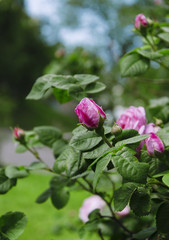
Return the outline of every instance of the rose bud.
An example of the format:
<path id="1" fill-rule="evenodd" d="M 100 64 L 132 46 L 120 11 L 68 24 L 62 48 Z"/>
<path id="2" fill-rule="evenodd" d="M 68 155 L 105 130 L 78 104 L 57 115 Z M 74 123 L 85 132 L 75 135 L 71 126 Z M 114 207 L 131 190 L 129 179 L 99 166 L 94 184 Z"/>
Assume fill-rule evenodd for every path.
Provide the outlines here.
<path id="1" fill-rule="evenodd" d="M 142 14 L 138 14 L 135 19 L 135 27 L 136 29 L 140 29 L 142 27 L 146 27 L 148 24 L 146 17 Z"/>
<path id="2" fill-rule="evenodd" d="M 131 106 L 124 112 L 116 122 L 122 129 L 133 129 L 137 130 L 140 134 L 143 134 L 145 129 L 146 120 L 145 111 L 143 107 L 135 107 Z"/>
<path id="3" fill-rule="evenodd" d="M 116 136 L 120 134 L 122 132 L 122 128 L 116 123 L 115 122 L 112 128 L 111 133 Z"/>
<path id="4" fill-rule="evenodd" d="M 86 199 L 85 199 L 82 205 L 82 206 L 79 211 L 79 217 L 84 223 L 88 221 L 89 219 L 88 217 L 90 213 L 96 209 L 100 209 L 100 212 L 104 208 L 106 204 L 105 201 L 101 200 L 103 199 L 97 195 L 94 195 L 90 197 Z"/>
<path id="5" fill-rule="evenodd" d="M 128 205 L 121 211 L 115 213 L 120 217 L 123 217 L 129 214 L 130 212 L 130 207 Z"/>
<path id="6" fill-rule="evenodd" d="M 92 99 L 84 98 L 80 102 L 75 109 L 75 111 L 79 119 L 83 126 L 84 126 L 89 129 L 89 130 L 98 128 L 100 124 L 103 125 L 103 123 L 106 118 L 106 116 L 104 112 L 101 107 L 96 104 Z"/>
<path id="7" fill-rule="evenodd" d="M 145 141 L 147 149 L 148 154 L 153 157 L 157 156 L 158 154 L 164 152 L 164 145 L 161 139 L 154 133 L 149 133 L 152 135 L 149 138 L 145 139 Z"/>
<path id="8" fill-rule="evenodd" d="M 21 140 L 19 139 L 23 138 L 24 134 L 25 136 L 24 130 L 17 127 L 15 127 L 13 133 L 16 140 Z"/>

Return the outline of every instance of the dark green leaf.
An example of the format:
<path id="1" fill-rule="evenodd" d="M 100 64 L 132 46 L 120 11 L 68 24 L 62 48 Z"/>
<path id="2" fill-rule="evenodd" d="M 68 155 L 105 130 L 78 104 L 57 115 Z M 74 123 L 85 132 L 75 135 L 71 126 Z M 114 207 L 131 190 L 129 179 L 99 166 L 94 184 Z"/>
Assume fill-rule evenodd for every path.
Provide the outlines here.
<path id="1" fill-rule="evenodd" d="M 169 216 L 168 218 L 169 214 L 169 203 L 168 201 L 163 203 L 162 203 L 158 209 L 156 216 L 156 220 L 157 230 L 162 233 L 169 233 Z"/>
<path id="2" fill-rule="evenodd" d="M 144 229 L 141 231 L 133 235 L 134 238 L 143 240 L 144 239 L 148 238 L 149 237 L 155 232 L 156 232 L 156 227 L 151 227 Z"/>
<path id="3" fill-rule="evenodd" d="M 165 174 L 162 179 L 163 183 L 169 187 L 169 173 L 167 174 Z"/>
<path id="4" fill-rule="evenodd" d="M 27 221 L 27 219 L 25 215 L 21 212 L 8 212 L 0 217 L 0 230 L 1 234 L 5 235 L 6 238 L 10 240 L 14 240 L 18 239 L 18 238 L 23 232 L 25 228 Z"/>
<path id="5" fill-rule="evenodd" d="M 112 157 L 112 159 L 113 163 L 117 170 L 124 179 L 129 181 L 132 182 L 141 183 L 145 183 L 146 181 L 149 168 L 149 164 L 145 163 L 141 163 L 137 161 L 139 160 L 134 156 L 136 153 L 135 151 L 127 147 L 123 147 L 123 148 L 117 151 Z M 115 148 L 114 152 L 116 150 Z"/>
<path id="6" fill-rule="evenodd" d="M 56 207 L 54 208 L 60 209 L 64 207 L 68 202 L 69 198 L 69 192 L 65 189 L 64 188 L 57 190 L 59 189 L 52 188 L 51 197 L 52 204 Z"/>
<path id="7" fill-rule="evenodd" d="M 138 54 L 134 53 L 127 55 L 122 58 L 120 62 L 120 68 L 122 77 L 134 76 L 142 74 L 148 69 L 149 65 L 149 61 L 148 59 L 143 57 Z"/>
<path id="8" fill-rule="evenodd" d="M 77 80 L 71 76 L 56 75 L 52 75 L 54 76 L 50 79 L 51 87 L 59 88 L 60 89 L 68 89 L 73 86 L 77 83 Z"/>
<path id="9" fill-rule="evenodd" d="M 59 157 L 57 156 L 62 153 L 65 149 L 67 145 L 66 141 L 64 139 L 60 139 L 56 141 L 55 141 L 52 148 L 53 148 L 53 153 L 55 157 Z"/>
<path id="10" fill-rule="evenodd" d="M 123 187 L 121 187 L 114 192 L 114 205 L 115 211 L 121 211 L 125 208 L 129 201 L 131 197 L 131 196 L 137 187 L 139 185 L 135 183 L 126 183 L 121 186 Z"/>
<path id="11" fill-rule="evenodd" d="M 82 151 L 87 151 L 91 149 L 97 145 L 101 142 L 102 138 L 93 131 L 89 131 L 81 135 L 77 135 L 73 136 L 70 142 L 70 145 L 76 149 Z"/>
<path id="12" fill-rule="evenodd" d="M 85 159 L 93 159 L 97 158 L 105 153 L 109 148 L 109 146 L 105 143 L 103 143 L 94 149 L 88 152 L 85 152 L 83 155 Z"/>
<path id="13" fill-rule="evenodd" d="M 113 142 L 114 144 L 118 142 L 119 141 L 134 137 L 134 136 L 138 136 L 139 134 L 137 133 L 139 132 L 133 129 L 123 129 L 120 135 L 116 136 L 113 140 Z"/>
<path id="14" fill-rule="evenodd" d="M 23 178 L 28 176 L 29 174 L 28 170 L 26 169 L 24 169 L 26 168 L 22 166 L 22 167 L 11 166 L 7 166 L 5 169 L 5 174 L 8 178 L 12 179 L 13 178 Z"/>
<path id="15" fill-rule="evenodd" d="M 151 199 L 149 193 L 143 188 L 138 188 L 138 189 L 134 191 L 130 200 L 130 206 L 134 213 L 138 216 L 144 216 L 149 214 L 151 209 Z"/>
<path id="16" fill-rule="evenodd" d="M 78 101 L 79 101 L 83 98 L 86 97 L 86 93 L 84 91 L 81 87 L 82 86 L 76 85 L 69 88 L 69 95 L 74 99 Z"/>
<path id="17" fill-rule="evenodd" d="M 36 200 L 36 203 L 40 203 L 38 204 L 43 203 L 51 196 L 51 189 L 48 189 L 45 191 L 40 195 L 39 196 Z"/>
<path id="18" fill-rule="evenodd" d="M 112 153 L 110 153 L 106 155 L 102 157 L 101 157 L 97 163 L 94 177 L 93 184 L 93 188 L 96 189 L 96 186 L 100 177 L 102 173 L 105 169 L 110 161 L 112 156 Z"/>
<path id="19" fill-rule="evenodd" d="M 9 179 L 5 174 L 5 173 L 4 169 L 0 169 L 0 194 L 3 194 L 9 191 L 12 187 L 16 185 L 16 179 Z"/>
<path id="20" fill-rule="evenodd" d="M 61 138 L 62 134 L 60 130 L 54 127 L 48 126 L 41 126 L 39 127 L 35 127 L 34 130 L 37 134 L 39 137 L 40 142 L 47 146 L 52 147 L 53 143 L 57 140 Z"/>
<path id="21" fill-rule="evenodd" d="M 59 175 L 54 177 L 53 177 L 50 182 L 50 187 L 53 189 L 58 190 L 64 187 L 68 184 L 69 180 L 66 176 L 63 176 Z"/>

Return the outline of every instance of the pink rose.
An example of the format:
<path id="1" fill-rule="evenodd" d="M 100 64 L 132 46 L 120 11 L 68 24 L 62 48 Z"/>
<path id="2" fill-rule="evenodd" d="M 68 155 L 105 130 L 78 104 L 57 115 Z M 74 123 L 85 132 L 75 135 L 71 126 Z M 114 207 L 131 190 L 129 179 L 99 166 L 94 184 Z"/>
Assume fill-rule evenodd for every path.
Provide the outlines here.
<path id="1" fill-rule="evenodd" d="M 83 99 L 82 99 L 80 103 L 79 103 L 75 109 L 75 111 L 81 123 L 85 125 L 86 127 L 90 129 L 94 129 L 98 127 L 101 119 L 100 119 L 101 117 L 103 121 L 104 120 L 106 119 L 106 116 L 104 112 L 101 107 L 96 104 L 92 99 L 85 98 Z"/>
<path id="2" fill-rule="evenodd" d="M 164 145 L 162 141 L 156 134 L 152 132 L 150 137 L 146 139 L 145 140 L 146 145 L 148 154 L 153 157 L 154 155 L 155 157 L 155 152 L 159 152 L 160 153 L 164 152 Z"/>
<path id="3" fill-rule="evenodd" d="M 130 207 L 128 205 L 121 211 L 115 213 L 120 217 L 123 217 L 129 214 L 130 212 Z"/>
<path id="4" fill-rule="evenodd" d="M 143 134 L 145 129 L 146 120 L 145 111 L 143 107 L 135 107 L 131 106 L 124 112 L 116 122 L 122 129 L 133 129 L 137 130 L 140 134 Z"/>
<path id="5" fill-rule="evenodd" d="M 80 209 L 79 213 L 79 217 L 84 223 L 88 221 L 89 219 L 88 217 L 91 212 L 96 209 L 104 210 L 103 209 L 106 204 L 105 201 L 101 200 L 103 199 L 97 195 L 94 195 L 90 197 L 84 200 L 84 201 L 81 208 Z"/>
<path id="6" fill-rule="evenodd" d="M 17 127 L 15 127 L 13 132 L 15 139 L 19 140 L 20 138 L 24 136 L 25 132 L 24 134 L 24 130 Z"/>
<path id="7" fill-rule="evenodd" d="M 150 123 L 146 125 L 145 128 L 144 134 L 154 133 L 158 133 L 156 132 L 161 128 L 159 126 L 155 126 L 155 124 L 154 123 Z"/>
<path id="8" fill-rule="evenodd" d="M 135 19 L 135 27 L 136 29 L 140 29 L 141 26 L 146 27 L 148 23 L 146 17 L 142 14 L 138 14 Z"/>

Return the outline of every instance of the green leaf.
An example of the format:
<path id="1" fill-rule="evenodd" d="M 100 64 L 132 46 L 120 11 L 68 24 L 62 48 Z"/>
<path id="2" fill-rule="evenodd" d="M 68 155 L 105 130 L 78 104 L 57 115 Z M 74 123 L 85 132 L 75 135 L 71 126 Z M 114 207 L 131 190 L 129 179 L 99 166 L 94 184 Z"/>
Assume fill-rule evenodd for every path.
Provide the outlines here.
<path id="1" fill-rule="evenodd" d="M 51 194 L 51 198 L 52 204 L 53 204 L 55 208 L 60 209 L 64 207 L 68 202 L 69 198 L 69 192 L 65 189 L 63 188 L 58 190 L 58 189 L 53 188 Z"/>
<path id="2" fill-rule="evenodd" d="M 165 171 L 154 175 L 153 178 L 157 178 L 162 176 L 167 175 L 169 174 L 169 170 L 167 170 Z"/>
<path id="3" fill-rule="evenodd" d="M 37 201 L 35 202 L 40 204 L 45 202 L 51 195 L 51 189 L 48 189 L 45 191 L 40 195 L 38 197 L 36 200 Z"/>
<path id="4" fill-rule="evenodd" d="M 169 42 L 169 32 L 164 32 L 166 33 L 162 33 L 158 34 L 158 37 L 167 42 Z"/>
<path id="5" fill-rule="evenodd" d="M 58 101 L 61 105 L 62 104 L 68 102 L 72 100 L 72 97 L 70 97 L 67 89 L 65 89 L 53 88 L 53 93 L 55 97 Z"/>
<path id="6" fill-rule="evenodd" d="M 105 84 L 104 84 L 100 82 L 94 82 L 96 83 L 92 83 L 86 86 L 85 91 L 87 94 L 94 94 L 102 91 L 106 88 Z"/>
<path id="7" fill-rule="evenodd" d="M 27 219 L 23 212 L 8 212 L 0 217 L 0 232 L 3 236 L 4 234 L 6 238 L 10 240 L 14 240 L 18 239 L 18 238 L 23 232 L 25 228 L 27 221 Z"/>
<path id="8" fill-rule="evenodd" d="M 138 131 L 137 131 L 133 129 L 123 129 L 121 133 L 122 134 L 120 134 L 113 139 L 113 142 L 114 144 L 118 142 L 119 141 L 134 137 L 135 136 L 139 136 Z"/>
<path id="9" fill-rule="evenodd" d="M 94 149 L 90 150 L 92 151 L 85 152 L 83 153 L 83 157 L 86 159 L 95 159 L 104 154 L 109 148 L 109 146 L 105 143 L 101 143 L 101 145 L 100 145 Z"/>
<path id="10" fill-rule="evenodd" d="M 81 135 L 77 135 L 73 136 L 71 140 L 70 141 L 70 146 L 71 146 L 78 150 L 83 151 L 87 151 L 91 149 L 100 143 L 102 139 L 102 137 L 101 137 L 93 131 L 89 131 Z"/>
<path id="11" fill-rule="evenodd" d="M 169 55 L 169 49 L 162 49 L 158 51 L 160 54 L 165 55 L 163 56 Z"/>
<path id="12" fill-rule="evenodd" d="M 19 167 L 13 166 L 7 166 L 5 169 L 5 174 L 8 178 L 12 179 L 13 178 L 23 178 L 28 176 L 29 174 L 28 170 L 24 168 L 26 167 L 23 166 Z"/>
<path id="13" fill-rule="evenodd" d="M 163 183 L 169 187 L 169 173 L 167 174 L 165 174 L 162 179 Z"/>
<path id="14" fill-rule="evenodd" d="M 125 208 L 129 201 L 131 197 L 131 196 L 137 187 L 139 185 L 135 183 L 124 183 L 119 189 L 115 190 L 114 195 L 114 205 L 115 211 L 121 211 Z"/>
<path id="15" fill-rule="evenodd" d="M 169 214 L 169 202 L 167 201 L 163 203 L 162 203 L 158 209 L 157 212 L 156 216 L 156 220 L 157 230 L 162 233 L 169 233 L 169 216 L 168 218 Z"/>
<path id="16" fill-rule="evenodd" d="M 169 127 L 166 128 L 162 129 L 160 129 L 157 133 L 157 134 L 161 139 L 164 143 L 166 147 L 169 146 Z"/>
<path id="17" fill-rule="evenodd" d="M 65 149 L 67 145 L 66 141 L 64 139 L 60 139 L 56 141 L 55 141 L 52 147 L 53 149 L 53 153 L 55 157 L 58 157 Z"/>
<path id="18" fill-rule="evenodd" d="M 62 134 L 60 130 L 54 127 L 48 126 L 38 126 L 40 127 L 35 127 L 34 130 L 37 134 L 39 137 L 40 142 L 47 146 L 52 147 L 52 146 L 54 142 L 62 137 Z"/>
<path id="19" fill-rule="evenodd" d="M 5 175 L 5 171 L 4 169 L 0 169 L 0 194 L 3 194 L 9 191 L 12 187 L 16 185 L 16 181 L 18 180 L 14 179 L 10 179 Z"/>
<path id="20" fill-rule="evenodd" d="M 142 189 L 141 187 L 134 191 L 134 192 L 131 197 L 130 202 L 130 206 L 134 213 L 138 216 L 144 216 L 149 214 L 151 209 L 151 200 L 150 196 L 147 191 L 143 188 Z"/>
<path id="21" fill-rule="evenodd" d="M 93 184 L 93 188 L 96 189 L 96 186 L 100 177 L 102 173 L 105 169 L 110 161 L 112 156 L 112 153 L 110 153 L 106 155 L 102 157 L 101 157 L 97 163 L 94 177 Z"/>
<path id="22" fill-rule="evenodd" d="M 163 57 L 163 54 L 162 54 L 158 52 L 154 52 L 141 50 L 137 50 L 137 54 L 138 53 L 144 57 L 149 59 L 152 60 L 157 59 Z"/>
<path id="23" fill-rule="evenodd" d="M 27 151 L 27 148 L 23 145 L 19 143 L 17 143 L 16 150 L 15 149 L 16 153 L 23 153 Z"/>
<path id="24" fill-rule="evenodd" d="M 149 137 L 151 135 L 146 134 L 145 135 L 141 135 L 130 138 L 117 142 L 115 146 L 119 147 L 120 146 L 124 145 L 128 145 L 141 142 L 142 141 Z"/>
<path id="25" fill-rule="evenodd" d="M 67 148 L 56 160 L 53 168 L 56 173 L 61 173 L 65 171 L 67 176 L 73 176 L 78 170 L 78 156 L 79 156 L 77 152 L 76 153 L 72 147 L 67 147 Z"/>
<path id="26" fill-rule="evenodd" d="M 46 164 L 41 162 L 33 162 L 26 168 L 29 170 L 36 170 L 45 169 L 46 168 Z"/>
<path id="27" fill-rule="evenodd" d="M 123 147 L 123 148 L 117 151 L 112 157 L 112 159 L 113 163 L 117 170 L 124 179 L 131 182 L 141 183 L 145 183 L 146 181 L 149 168 L 149 164 L 145 163 L 141 163 L 137 161 L 139 160 L 134 156 L 136 153 L 135 151 L 127 147 Z M 115 148 L 114 152 L 116 150 Z"/>
<path id="28" fill-rule="evenodd" d="M 81 135 L 88 132 L 88 130 L 83 126 L 81 125 L 77 127 L 72 131 L 73 136 L 77 135 Z"/>
<path id="29" fill-rule="evenodd" d="M 53 177 L 50 182 L 50 187 L 53 189 L 58 190 L 65 187 L 66 185 L 67 187 L 67 183 L 68 184 L 70 180 L 65 176 L 58 175 L 58 176 Z"/>
<path id="30" fill-rule="evenodd" d="M 84 91 L 81 86 L 77 85 L 76 85 L 74 86 L 73 86 L 69 88 L 69 95 L 74 99 L 78 101 L 79 101 L 83 98 L 86 97 L 86 93 Z"/>
<path id="31" fill-rule="evenodd" d="M 138 54 L 134 53 L 127 55 L 122 58 L 120 62 L 120 68 L 122 77 L 135 76 L 142 74 L 148 69 L 149 65 L 149 61 L 148 59 L 143 57 Z"/>
<path id="32" fill-rule="evenodd" d="M 48 75 L 45 75 L 37 79 L 31 90 L 31 91 L 26 98 L 27 99 L 31 99 L 36 100 L 40 99 L 44 96 L 46 92 L 51 86 L 50 82 L 54 75 L 50 74 L 46 74 Z"/>
<path id="33" fill-rule="evenodd" d="M 96 81 L 100 78 L 99 77 L 94 75 L 86 74 L 78 74 L 74 75 L 74 78 L 78 81 L 81 86 L 86 85 L 87 85 Z"/>
<path id="34" fill-rule="evenodd" d="M 68 76 L 58 75 L 52 75 L 54 76 L 50 79 L 51 87 L 53 87 L 61 89 L 68 89 L 73 86 L 77 83 L 77 80 L 71 76 L 67 75 Z"/>
<path id="35" fill-rule="evenodd" d="M 144 229 L 141 231 L 133 235 L 134 238 L 139 239 L 141 240 L 146 239 L 152 235 L 152 234 L 156 232 L 156 227 L 151 227 Z"/>

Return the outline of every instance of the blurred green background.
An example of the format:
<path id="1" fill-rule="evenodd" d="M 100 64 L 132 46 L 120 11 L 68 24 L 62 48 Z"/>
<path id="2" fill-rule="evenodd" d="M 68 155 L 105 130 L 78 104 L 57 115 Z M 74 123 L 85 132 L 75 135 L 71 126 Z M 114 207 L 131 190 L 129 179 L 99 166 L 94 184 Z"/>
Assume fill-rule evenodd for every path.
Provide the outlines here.
<path id="1" fill-rule="evenodd" d="M 155 98 L 168 95 L 169 79 L 167 71 L 156 64 L 152 64 L 151 68 L 142 77 L 121 78 L 118 61 L 125 53 L 134 48 L 141 45 L 141 38 L 133 33 L 135 15 L 142 13 L 148 17 L 160 21 L 168 21 L 169 1 L 145 0 L 123 0 L 119 1 L 113 0 L 66 0 L 60 1 L 48 0 L 0 0 L 0 45 L 1 49 L 0 64 L 0 141 L 1 152 L 0 157 L 1 162 L 17 164 L 17 155 L 8 155 L 8 150 L 4 149 L 4 139 L 12 145 L 10 127 L 19 126 L 25 129 L 30 129 L 35 126 L 42 125 L 51 125 L 59 127 L 65 132 L 69 132 L 76 126 L 77 120 L 74 113 L 74 106 L 78 103 L 72 102 L 61 105 L 51 96 L 40 101 L 26 101 L 25 98 L 37 78 L 45 73 L 64 74 L 92 74 L 100 76 L 101 81 L 105 83 L 107 88 L 104 92 L 95 96 L 95 100 L 114 118 L 118 115 L 122 108 L 132 105 L 139 106 L 146 106 L 150 98 Z M 32 233 L 36 240 L 41 239 L 45 240 L 60 239 L 79 239 L 77 229 L 81 224 L 78 218 L 78 210 L 83 200 L 87 195 L 81 192 L 73 193 L 68 207 L 61 211 L 56 211 L 48 201 L 41 206 L 34 203 L 38 193 L 42 192 L 49 180 L 49 176 L 43 175 L 34 175 L 26 179 L 20 180 L 17 188 L 13 188 L 8 194 L 0 197 L 1 213 L 12 210 L 18 210 L 26 213 L 29 221 L 26 231 L 20 238 L 24 240 L 32 239 Z"/>

